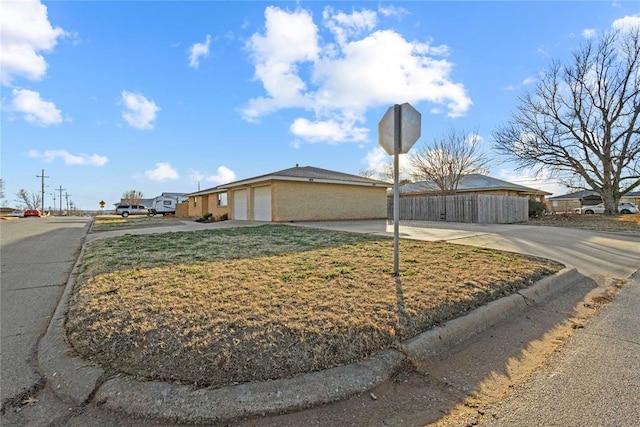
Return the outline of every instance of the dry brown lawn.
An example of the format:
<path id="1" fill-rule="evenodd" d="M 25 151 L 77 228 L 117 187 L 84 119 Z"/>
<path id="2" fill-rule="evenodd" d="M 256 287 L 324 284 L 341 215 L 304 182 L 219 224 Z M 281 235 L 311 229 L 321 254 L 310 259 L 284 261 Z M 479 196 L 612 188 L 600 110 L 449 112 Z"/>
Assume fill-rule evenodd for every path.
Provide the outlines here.
<path id="1" fill-rule="evenodd" d="M 608 232 L 619 232 L 640 233 L 640 214 L 622 215 L 615 216 L 593 215 L 571 214 L 560 214 L 546 216 L 539 219 L 531 219 L 527 224 L 532 225 L 553 226 L 558 227 L 588 229 L 590 230 Z"/>
<path id="2" fill-rule="evenodd" d="M 130 235 L 93 241 L 86 249 L 77 286 L 70 302 L 66 324 L 69 342 L 81 356 L 99 363 L 113 373 L 122 372 L 143 379 L 158 379 L 208 387 L 287 377 L 362 360 L 403 340 L 526 286 L 547 275 L 557 272 L 562 266 L 551 261 L 499 251 L 441 243 L 400 240 L 400 278 L 393 277 L 393 239 L 280 225 L 144 235 Z"/>
<path id="3" fill-rule="evenodd" d="M 180 220 L 174 217 L 164 217 L 160 215 L 149 217 L 145 215 L 132 215 L 126 218 L 124 218 L 118 215 L 100 215 L 95 218 L 91 227 L 91 232 L 98 232 L 115 230 L 130 229 L 148 227 L 157 227 L 177 225 L 180 225 Z"/>

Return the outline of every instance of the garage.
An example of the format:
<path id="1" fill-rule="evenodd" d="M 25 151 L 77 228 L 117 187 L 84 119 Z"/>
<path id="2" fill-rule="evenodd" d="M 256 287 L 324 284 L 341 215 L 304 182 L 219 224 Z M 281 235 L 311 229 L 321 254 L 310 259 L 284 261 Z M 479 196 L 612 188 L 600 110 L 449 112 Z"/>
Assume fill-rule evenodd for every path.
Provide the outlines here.
<path id="1" fill-rule="evenodd" d="M 233 206 L 232 219 L 239 220 L 247 220 L 247 197 L 246 199 L 247 190 L 238 190 L 233 192 Z"/>
<path id="2" fill-rule="evenodd" d="M 271 208 L 271 185 L 267 186 L 257 187 L 253 189 L 253 198 L 252 202 L 253 210 L 253 219 L 256 221 L 272 221 Z"/>

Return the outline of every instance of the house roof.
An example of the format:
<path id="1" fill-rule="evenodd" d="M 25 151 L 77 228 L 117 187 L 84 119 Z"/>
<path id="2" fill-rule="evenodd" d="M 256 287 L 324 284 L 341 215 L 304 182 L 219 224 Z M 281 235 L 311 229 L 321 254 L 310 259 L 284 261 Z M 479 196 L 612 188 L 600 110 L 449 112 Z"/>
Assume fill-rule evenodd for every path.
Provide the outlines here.
<path id="1" fill-rule="evenodd" d="M 232 188 L 265 181 L 278 180 L 343 184 L 365 186 L 375 186 L 387 188 L 393 185 L 382 181 L 355 175 L 309 166 L 297 166 L 290 168 L 266 174 L 229 183 L 211 188 L 188 194 L 190 196 L 202 195 L 225 191 Z"/>
<path id="2" fill-rule="evenodd" d="M 517 191 L 528 194 L 545 195 L 551 195 L 552 193 L 528 187 L 480 174 L 470 174 L 461 177 L 457 189 L 458 192 L 471 192 L 481 190 L 510 190 Z M 433 181 L 418 181 L 420 182 L 409 183 L 400 187 L 400 194 L 405 195 L 431 193 L 441 191 Z"/>
<path id="3" fill-rule="evenodd" d="M 588 196 L 598 196 L 598 193 L 592 190 L 582 190 L 578 191 L 562 195 L 551 197 L 550 196 L 549 200 L 574 199 L 581 199 Z"/>
<path id="4" fill-rule="evenodd" d="M 581 190 L 576 192 L 570 193 L 549 198 L 549 200 L 577 199 L 582 199 L 586 197 L 593 196 L 599 196 L 598 192 L 591 190 Z M 638 192 L 630 192 L 625 195 L 625 197 L 640 197 L 640 191 Z"/>

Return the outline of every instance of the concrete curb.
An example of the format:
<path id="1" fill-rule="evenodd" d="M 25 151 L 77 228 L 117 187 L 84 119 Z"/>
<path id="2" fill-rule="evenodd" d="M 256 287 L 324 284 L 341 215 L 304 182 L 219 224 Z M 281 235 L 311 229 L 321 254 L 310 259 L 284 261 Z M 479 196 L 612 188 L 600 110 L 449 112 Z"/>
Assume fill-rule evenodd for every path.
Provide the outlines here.
<path id="1" fill-rule="evenodd" d="M 532 305 L 542 302 L 564 287 L 579 280 L 582 276 L 573 268 L 565 268 L 558 273 L 540 280 L 533 285 L 509 296 L 491 302 L 473 311 L 466 315 L 452 320 L 441 326 L 437 326 L 425 332 L 402 343 L 402 350 L 411 358 L 419 359 L 433 355 L 474 335 L 488 328 L 512 314 L 521 311 Z"/>
<path id="2" fill-rule="evenodd" d="M 464 316 L 432 329 L 401 344 L 400 350 L 386 350 L 367 360 L 322 371 L 305 374 L 293 378 L 215 388 L 197 389 L 191 386 L 154 381 L 140 382 L 121 376 L 104 381 L 104 370 L 72 354 L 65 337 L 64 325 L 66 308 L 78 275 L 78 266 L 84 252 L 84 244 L 51 323 L 39 344 L 38 361 L 42 372 L 54 391 L 61 399 L 82 405 L 94 398 L 97 404 L 129 415 L 156 418 L 183 423 L 209 423 L 230 421 L 250 417 L 294 411 L 345 399 L 356 394 L 363 393 L 388 379 L 406 359 L 418 358 L 434 354 L 448 346 L 454 345 L 487 328 L 513 313 L 540 302 L 582 277 L 574 268 L 566 268 L 555 275 L 543 279 L 517 293 L 485 305 Z"/>
<path id="3" fill-rule="evenodd" d="M 82 248 L 48 328 L 38 345 L 38 365 L 43 375 L 47 380 L 54 391 L 61 399 L 74 402 L 78 405 L 86 403 L 97 387 L 104 372 L 103 369 L 93 366 L 88 362 L 78 357 L 71 355 L 71 350 L 65 339 L 66 335 L 64 326 L 66 310 L 71 293 L 75 285 L 78 273 L 78 267 L 85 250 L 84 242 Z"/>
<path id="4" fill-rule="evenodd" d="M 387 379 L 402 362 L 404 357 L 399 351 L 387 350 L 368 360 L 322 371 L 305 374 L 289 379 L 282 379 L 257 383 L 250 383 L 216 389 L 195 389 L 191 387 L 158 382 L 150 382 L 142 383 L 120 378 L 113 379 L 105 382 L 96 393 L 96 402 L 109 409 L 124 412 L 130 415 L 142 415 L 185 423 L 207 423 L 228 421 L 240 418 L 298 410 L 343 399 L 372 388 Z"/>

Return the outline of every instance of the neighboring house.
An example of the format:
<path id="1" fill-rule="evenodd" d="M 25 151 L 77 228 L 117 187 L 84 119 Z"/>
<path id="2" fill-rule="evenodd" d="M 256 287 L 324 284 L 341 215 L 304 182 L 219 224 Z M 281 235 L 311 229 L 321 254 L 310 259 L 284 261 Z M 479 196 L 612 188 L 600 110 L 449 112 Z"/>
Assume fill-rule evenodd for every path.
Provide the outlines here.
<path id="1" fill-rule="evenodd" d="M 455 194 L 481 194 L 486 195 L 509 196 L 527 197 L 531 200 L 544 202 L 545 196 L 553 194 L 548 192 L 512 183 L 506 181 L 480 174 L 471 174 L 461 177 Z M 433 181 L 421 181 L 402 185 L 399 189 L 401 197 L 424 196 L 435 196 L 440 195 L 441 191 Z M 389 197 L 393 197 L 393 192 L 389 191 Z"/>
<path id="2" fill-rule="evenodd" d="M 598 193 L 592 190 L 583 190 L 558 196 L 548 198 L 547 205 L 552 212 L 560 213 L 571 212 L 579 212 L 583 206 L 590 206 L 602 203 L 602 198 Z M 639 205 L 640 203 L 640 192 L 630 192 L 621 198 L 620 202 L 630 202 Z"/>
<path id="3" fill-rule="evenodd" d="M 175 212 L 177 204 L 187 201 L 187 197 L 186 193 L 168 192 L 163 192 L 158 197 L 141 199 L 135 204 L 142 205 L 149 209 L 155 209 L 159 213 L 171 213 Z M 114 204 L 114 208 L 123 204 L 132 204 L 128 199 L 121 199 L 119 203 Z"/>
<path id="4" fill-rule="evenodd" d="M 184 209 L 177 209 L 176 216 L 180 217 L 184 216 L 189 217 L 201 217 L 206 214 L 211 213 L 215 219 L 225 215 L 229 216 L 229 207 L 227 199 L 227 190 L 222 188 L 215 187 L 192 193 L 187 194 L 188 199 L 186 213 L 183 215 Z"/>
<path id="5" fill-rule="evenodd" d="M 390 184 L 378 180 L 309 166 L 301 167 L 295 167 L 238 181 L 189 194 L 189 216 L 201 216 L 206 213 L 211 213 L 215 216 L 221 215 L 224 208 L 230 219 L 281 222 L 328 220 L 386 219 L 386 192 Z"/>

